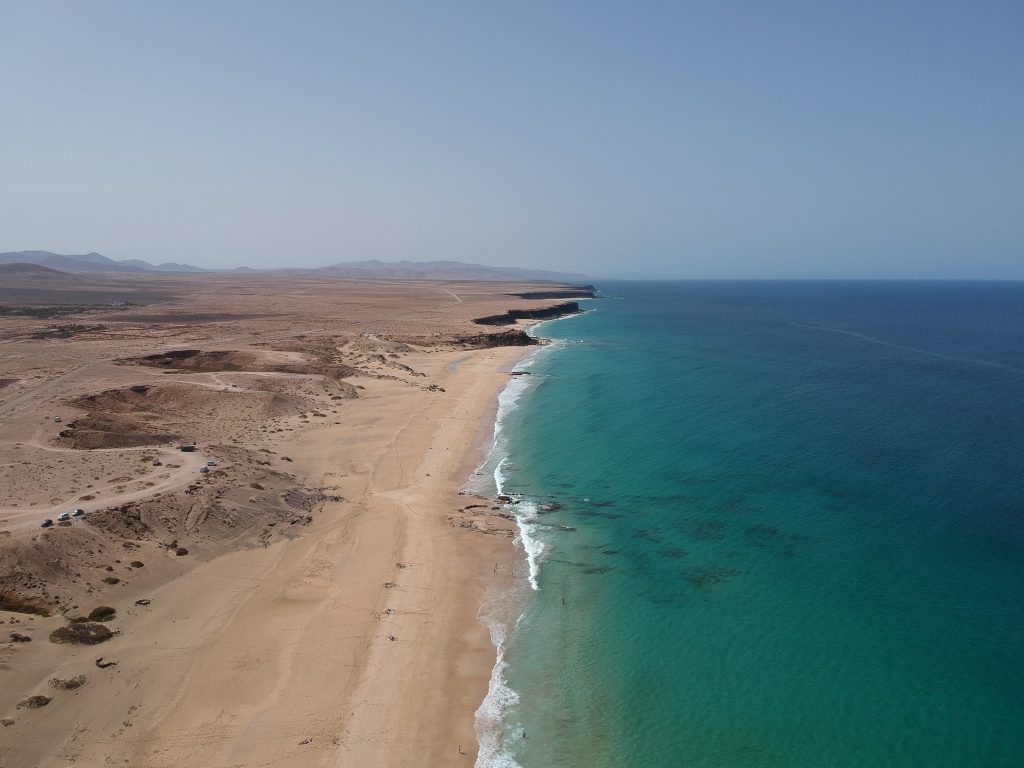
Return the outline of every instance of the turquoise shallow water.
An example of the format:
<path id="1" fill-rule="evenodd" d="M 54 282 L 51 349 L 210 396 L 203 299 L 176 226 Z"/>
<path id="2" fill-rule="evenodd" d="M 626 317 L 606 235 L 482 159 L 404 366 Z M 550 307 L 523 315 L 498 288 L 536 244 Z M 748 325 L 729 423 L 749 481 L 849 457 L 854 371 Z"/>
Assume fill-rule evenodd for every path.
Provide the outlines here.
<path id="1" fill-rule="evenodd" d="M 543 325 L 538 334 L 562 340 L 533 358 L 504 399 L 497 447 L 486 473 L 496 470 L 503 492 L 517 494 L 527 546 L 537 552 L 532 588 L 504 598 L 519 626 L 503 647 L 504 667 L 483 711 L 481 765 L 562 766 L 964 767 L 1024 766 L 1024 284 L 706 282 L 606 285 L 591 314 Z"/>

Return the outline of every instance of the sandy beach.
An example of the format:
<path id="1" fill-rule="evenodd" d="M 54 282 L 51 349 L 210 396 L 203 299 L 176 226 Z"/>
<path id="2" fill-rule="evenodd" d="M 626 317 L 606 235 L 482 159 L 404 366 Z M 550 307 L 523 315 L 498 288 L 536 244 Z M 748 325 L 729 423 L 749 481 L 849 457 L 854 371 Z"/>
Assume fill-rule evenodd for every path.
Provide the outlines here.
<path id="1" fill-rule="evenodd" d="M 3 445 L 11 508 L 0 510 L 4 589 L 49 609 L 49 617 L 3 611 L 4 628 L 31 641 L 0 644 L 0 766 L 197 766 L 472 765 L 477 755 L 472 716 L 485 694 L 495 652 L 477 614 L 486 592 L 508 581 L 515 558 L 513 526 L 485 501 L 458 494 L 490 440 L 496 397 L 509 378 L 509 369 L 530 347 L 452 344 L 477 311 L 516 306 L 505 290 L 477 286 L 478 306 L 466 307 L 466 296 L 435 305 L 438 287 L 419 288 L 427 302 L 406 298 L 402 320 L 360 317 L 357 303 L 350 302 L 344 324 L 358 323 L 359 333 L 330 339 L 355 375 L 333 378 L 332 370 L 293 368 L 311 359 L 307 333 L 293 333 L 304 318 L 289 317 L 289 332 L 267 342 L 268 329 L 235 322 L 191 329 L 191 344 L 242 350 L 276 361 L 276 370 L 153 370 L 108 359 L 97 341 L 29 388 L 9 390 L 0 407 L 7 426 Z M 83 451 L 68 440 L 112 441 L 102 427 L 119 413 L 137 413 L 109 392 L 172 402 L 174 415 L 144 426 L 161 432 L 186 419 L 196 452 L 180 453 L 167 441 Z M 97 646 L 53 644 L 47 634 L 97 605 L 115 607 L 114 638 Z M 71 525 L 39 531 L 37 519 L 69 505 L 62 495 L 91 476 L 89 514 Z M 119 347 L 154 348 L 152 335 L 166 336 L 151 307 L 133 310 L 153 332 L 138 343 L 117 339 Z M 7 328 L 4 358 L 32 371 L 27 347 Z M 32 695 L 51 698 L 43 708 L 23 704 Z M 144 433 L 120 423 L 122 441 Z M 58 683 L 81 676 L 86 682 L 70 691 Z M 216 394 L 207 416 L 191 413 Z M 25 482 L 26 465 L 38 464 L 34 482 Z M 80 408 L 107 407 L 83 420 Z M 308 408 L 291 407 L 300 394 Z M 215 462 L 201 477 L 198 466 Z"/>

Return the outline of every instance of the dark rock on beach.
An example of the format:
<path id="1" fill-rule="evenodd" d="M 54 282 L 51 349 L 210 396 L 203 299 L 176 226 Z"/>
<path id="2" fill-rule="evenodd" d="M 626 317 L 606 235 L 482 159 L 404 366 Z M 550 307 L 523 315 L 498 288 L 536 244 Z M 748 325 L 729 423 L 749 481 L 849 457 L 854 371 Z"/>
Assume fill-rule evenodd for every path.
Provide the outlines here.
<path id="1" fill-rule="evenodd" d="M 541 344 L 538 340 L 530 336 L 523 329 L 510 329 L 504 331 L 466 336 L 458 338 L 456 342 L 470 348 L 488 348 L 516 346 L 531 346 Z"/>

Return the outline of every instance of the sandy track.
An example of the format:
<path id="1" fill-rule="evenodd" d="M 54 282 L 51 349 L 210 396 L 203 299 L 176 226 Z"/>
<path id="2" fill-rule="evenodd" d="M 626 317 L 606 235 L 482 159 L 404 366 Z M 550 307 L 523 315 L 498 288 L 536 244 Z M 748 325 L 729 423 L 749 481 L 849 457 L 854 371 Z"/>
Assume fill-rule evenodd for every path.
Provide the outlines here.
<path id="1" fill-rule="evenodd" d="M 8 518 L 3 527 L 13 533 L 23 533 L 37 528 L 42 519 L 56 516 L 62 512 L 69 512 L 76 507 L 101 508 L 119 505 L 147 498 L 153 495 L 183 487 L 199 478 L 198 469 L 207 463 L 208 457 L 198 451 L 182 452 L 165 447 L 143 446 L 141 447 L 90 449 L 90 453 L 122 453 L 143 451 L 162 454 L 165 458 L 181 464 L 176 468 L 168 468 L 165 463 L 149 474 L 132 478 L 128 483 L 133 484 L 152 482 L 150 487 L 129 491 L 117 491 L 114 487 L 127 484 L 120 483 L 88 489 L 88 494 L 95 497 L 87 502 L 80 501 L 80 493 L 59 503 L 43 507 L 20 508 L 14 507 L 0 508 L 0 514 Z M 79 453 L 79 449 L 48 446 L 33 440 L 30 444 L 33 448 L 55 453 Z M 81 522 L 88 522 L 86 517 Z"/>

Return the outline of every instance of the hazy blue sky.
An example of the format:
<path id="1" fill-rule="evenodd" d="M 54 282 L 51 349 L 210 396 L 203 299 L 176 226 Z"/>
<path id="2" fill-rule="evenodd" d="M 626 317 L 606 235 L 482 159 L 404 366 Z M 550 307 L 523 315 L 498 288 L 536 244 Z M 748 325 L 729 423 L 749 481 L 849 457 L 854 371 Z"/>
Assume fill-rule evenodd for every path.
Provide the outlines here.
<path id="1" fill-rule="evenodd" d="M 0 250 L 38 249 L 220 266 L 313 266 L 352 259 L 450 259 L 613 274 L 700 276 L 1024 277 L 1024 2 L 581 3 L 551 2 L 462 3 L 58 2 L 0 0 Z"/>

